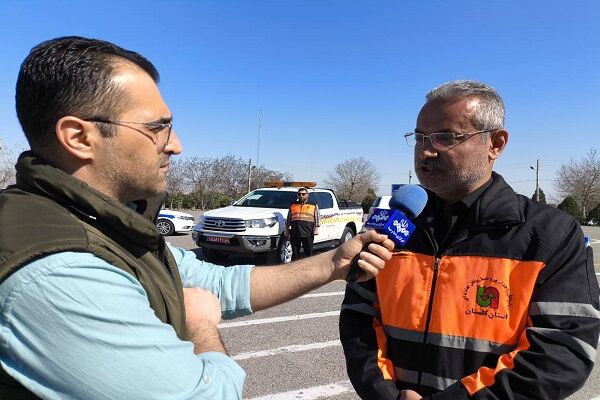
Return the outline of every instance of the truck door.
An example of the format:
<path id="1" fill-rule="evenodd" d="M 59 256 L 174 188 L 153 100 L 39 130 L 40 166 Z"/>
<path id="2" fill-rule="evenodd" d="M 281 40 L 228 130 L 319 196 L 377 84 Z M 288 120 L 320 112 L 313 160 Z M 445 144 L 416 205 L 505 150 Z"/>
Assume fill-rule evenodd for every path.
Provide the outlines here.
<path id="1" fill-rule="evenodd" d="M 315 237 L 315 243 L 334 239 L 335 227 L 335 219 L 333 216 L 336 212 L 332 195 L 328 192 L 314 192 L 314 193 L 319 210 L 321 221 L 320 231 L 319 235 Z"/>

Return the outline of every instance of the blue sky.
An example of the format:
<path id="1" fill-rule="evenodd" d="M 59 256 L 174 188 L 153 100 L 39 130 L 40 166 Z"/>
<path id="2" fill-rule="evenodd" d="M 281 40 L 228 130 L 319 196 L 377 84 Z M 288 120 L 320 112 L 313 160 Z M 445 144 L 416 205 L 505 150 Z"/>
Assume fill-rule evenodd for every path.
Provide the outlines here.
<path id="1" fill-rule="evenodd" d="M 535 188 L 535 172 L 529 169 L 540 158 L 541 188 L 552 197 L 554 173 L 562 163 L 583 157 L 591 147 L 600 148 L 598 132 L 600 125 L 600 2 L 594 1 L 322 1 L 26 1 L 4 0 L 0 3 L 2 50 L 0 54 L 0 138 L 8 145 L 26 147 L 14 110 L 14 86 L 20 63 L 31 47 L 43 40 L 66 34 L 102 38 L 146 55 L 161 72 L 160 88 L 175 117 L 175 126 L 184 146 L 183 156 L 220 156 L 228 153 L 259 161 L 267 167 L 289 172 L 298 180 L 322 180 L 337 163 L 349 158 L 364 156 L 373 162 L 383 174 L 378 193 L 387 194 L 392 183 L 406 183 L 412 166 L 412 150 L 404 144 L 402 133 L 414 129 L 416 116 L 428 90 L 445 81 L 456 79 L 479 79 L 498 89 L 506 104 L 510 144 L 495 167 L 518 192 L 530 196 Z M 263 129 L 258 153 L 257 110 L 263 110 Z"/>

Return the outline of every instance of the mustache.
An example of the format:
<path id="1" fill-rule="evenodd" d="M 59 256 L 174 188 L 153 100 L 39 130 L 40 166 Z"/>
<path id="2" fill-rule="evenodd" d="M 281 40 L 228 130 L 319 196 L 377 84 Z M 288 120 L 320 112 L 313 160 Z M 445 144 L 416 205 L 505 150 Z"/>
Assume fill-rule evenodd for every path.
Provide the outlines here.
<path id="1" fill-rule="evenodd" d="M 160 165 L 162 167 L 169 166 L 170 162 L 170 157 L 166 157 L 165 159 L 161 160 Z"/>
<path id="2" fill-rule="evenodd" d="M 430 169 L 434 169 L 442 167 L 441 166 L 441 162 L 440 164 L 439 160 L 425 159 L 426 160 L 422 160 L 417 163 L 416 168 L 420 168 L 422 167 Z"/>

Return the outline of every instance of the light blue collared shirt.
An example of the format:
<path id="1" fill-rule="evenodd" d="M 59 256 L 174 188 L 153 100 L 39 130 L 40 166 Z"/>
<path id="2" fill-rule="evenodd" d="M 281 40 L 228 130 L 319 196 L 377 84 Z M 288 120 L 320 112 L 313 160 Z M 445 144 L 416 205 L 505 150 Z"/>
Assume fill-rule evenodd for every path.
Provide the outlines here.
<path id="1" fill-rule="evenodd" d="M 171 325 L 162 323 L 151 309 L 144 289 L 133 276 L 88 253 L 64 252 L 43 257 L 21 268 L 0 285 L 0 361 L 4 370 L 38 396 L 45 399 L 221 399 L 225 400 L 241 398 L 245 373 L 232 359 L 219 352 L 193 353 L 193 343 L 178 339 Z M 211 291 L 220 298 L 223 318 L 230 318 L 250 314 L 250 265 L 223 267 L 197 260 L 193 252 L 170 247 L 178 265 L 184 287 L 201 287 Z"/>

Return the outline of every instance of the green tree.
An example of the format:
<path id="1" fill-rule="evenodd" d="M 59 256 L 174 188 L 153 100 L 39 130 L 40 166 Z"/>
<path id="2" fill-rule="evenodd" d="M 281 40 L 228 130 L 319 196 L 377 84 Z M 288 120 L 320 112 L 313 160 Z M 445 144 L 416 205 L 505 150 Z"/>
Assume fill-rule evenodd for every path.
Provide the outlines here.
<path id="1" fill-rule="evenodd" d="M 542 204 L 547 204 L 545 194 L 541 187 L 539 189 L 539 203 Z M 531 199 L 535 201 L 536 197 L 536 195 L 535 190 L 531 198 Z"/>
<path id="2" fill-rule="evenodd" d="M 588 216 L 591 219 L 593 219 L 600 223 L 600 204 L 599 204 L 593 208 L 593 209 L 589 211 Z"/>
<path id="3" fill-rule="evenodd" d="M 567 196 L 558 206 L 557 208 L 579 219 L 581 216 L 581 210 L 574 197 L 572 196 Z"/>
<path id="4" fill-rule="evenodd" d="M 371 188 L 369 188 L 366 195 L 363 199 L 361 203 L 361 205 L 365 214 L 368 213 L 370 207 L 373 203 L 377 196 L 376 195 L 375 191 Z"/>
<path id="5" fill-rule="evenodd" d="M 177 210 L 182 208 L 185 195 L 185 194 L 178 192 L 174 192 L 176 193 L 169 193 L 167 199 L 165 203 L 165 207 L 169 206 L 168 207 L 168 208 Z"/>

